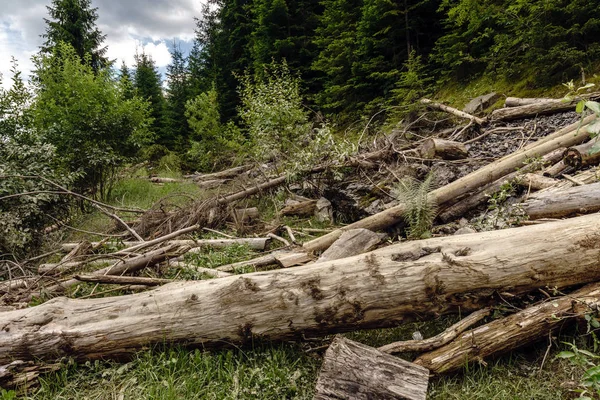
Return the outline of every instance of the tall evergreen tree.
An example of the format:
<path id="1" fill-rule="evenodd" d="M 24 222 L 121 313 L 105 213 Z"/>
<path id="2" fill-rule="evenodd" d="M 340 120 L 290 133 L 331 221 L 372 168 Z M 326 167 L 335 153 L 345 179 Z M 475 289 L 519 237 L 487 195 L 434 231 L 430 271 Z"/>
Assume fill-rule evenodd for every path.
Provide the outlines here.
<path id="1" fill-rule="evenodd" d="M 107 48 L 102 46 L 105 37 L 96 26 L 96 21 L 98 17 L 97 8 L 91 8 L 91 0 L 52 0 L 51 6 L 47 6 L 49 17 L 44 19 L 47 25 L 45 33 L 41 35 L 45 40 L 44 44 L 40 47 L 43 53 L 50 53 L 56 46 L 60 42 L 66 42 L 72 46 L 82 61 L 84 61 L 88 55 L 90 64 L 95 71 L 109 64 L 108 60 L 105 56 Z"/>
<path id="2" fill-rule="evenodd" d="M 119 80 L 123 93 L 123 97 L 128 100 L 134 98 L 134 90 L 133 83 L 129 69 L 123 60 L 119 73 Z"/>
<path id="3" fill-rule="evenodd" d="M 190 130 L 185 115 L 185 105 L 190 96 L 189 77 L 187 71 L 187 65 L 186 60 L 179 46 L 174 43 L 171 52 L 172 59 L 171 64 L 167 66 L 167 79 L 166 128 L 174 139 L 176 148 L 181 149 L 185 146 L 189 137 Z"/>
<path id="4" fill-rule="evenodd" d="M 143 52 L 135 55 L 135 63 L 134 86 L 136 95 L 150 102 L 151 116 L 153 118 L 152 129 L 157 138 L 157 143 L 164 145 L 170 148 L 174 146 L 174 139 L 170 133 L 165 130 L 165 100 L 162 91 L 160 75 L 151 56 Z"/>

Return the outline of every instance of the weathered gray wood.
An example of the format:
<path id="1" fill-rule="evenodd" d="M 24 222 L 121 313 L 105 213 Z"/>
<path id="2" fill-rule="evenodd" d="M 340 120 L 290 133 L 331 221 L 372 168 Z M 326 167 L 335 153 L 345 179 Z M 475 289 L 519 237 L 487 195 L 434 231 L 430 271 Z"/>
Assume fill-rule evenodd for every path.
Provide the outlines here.
<path id="1" fill-rule="evenodd" d="M 462 368 L 469 363 L 484 362 L 486 358 L 504 353 L 548 337 L 549 332 L 562 327 L 567 323 L 582 317 L 585 313 L 595 312 L 600 302 L 600 284 L 594 283 L 583 288 L 567 296 L 549 300 L 537 305 L 529 307 L 515 314 L 491 322 L 464 333 L 459 337 L 445 346 L 420 356 L 414 362 L 429 369 L 434 373 L 438 374 L 450 372 Z"/>
<path id="2" fill-rule="evenodd" d="M 441 158 L 439 159 L 450 160 L 464 159 L 468 157 L 468 150 L 463 143 L 437 138 L 429 138 L 420 146 L 419 151 L 422 157 L 428 159 Z"/>
<path id="3" fill-rule="evenodd" d="M 308 200 L 306 201 L 301 201 L 291 204 L 286 205 L 281 211 L 281 215 L 286 216 L 292 215 L 301 216 L 310 216 L 314 215 L 316 208 L 317 200 Z"/>
<path id="4" fill-rule="evenodd" d="M 399 243 L 362 255 L 290 269 L 254 273 L 204 281 L 172 283 L 144 293 L 106 298 L 82 299 L 58 298 L 34 307 L 0 313 L 0 349 L 0 365 L 15 359 L 54 359 L 69 355 L 79 359 L 123 355 L 154 343 L 179 342 L 212 347 L 252 342 L 253 337 L 276 341 L 362 329 L 396 326 L 413 318 L 479 309 L 490 302 L 493 292 L 507 292 L 517 295 L 546 286 L 561 288 L 600 280 L 600 266 L 598 242 L 600 235 L 600 213 L 526 227 Z"/>
<path id="5" fill-rule="evenodd" d="M 426 105 L 431 108 L 436 109 L 452 114 L 461 118 L 467 119 L 472 121 L 479 125 L 484 125 L 486 122 L 486 120 L 472 115 L 449 106 L 440 103 L 434 102 L 430 99 L 422 98 L 421 103 Z"/>
<path id="6" fill-rule="evenodd" d="M 335 242 L 319 257 L 318 262 L 334 260 L 349 257 L 367 252 L 375 248 L 382 240 L 382 235 L 373 232 L 369 230 L 360 228 L 344 232 L 336 242 Z"/>
<path id="7" fill-rule="evenodd" d="M 554 186 L 561 181 L 548 177 L 539 174 L 527 173 L 523 175 L 518 177 L 518 181 L 520 185 L 532 191 L 536 191 Z"/>
<path id="8" fill-rule="evenodd" d="M 532 194 L 522 206 L 525 212 L 531 219 L 548 218 L 557 218 L 580 213 L 582 214 L 595 212 L 600 210 L 600 182 L 592 184 L 568 188 L 558 191 L 551 191 L 536 193 Z"/>
<path id="9" fill-rule="evenodd" d="M 232 212 L 232 216 L 235 222 L 238 223 L 249 222 L 249 221 L 258 219 L 260 215 L 257 207 L 249 207 L 251 208 L 237 209 Z"/>
<path id="10" fill-rule="evenodd" d="M 171 245 L 188 246 L 191 248 L 201 248 L 206 247 L 223 248 L 234 244 L 247 245 L 254 250 L 264 250 L 270 239 L 268 238 L 237 238 L 233 239 L 203 239 L 195 240 L 191 239 L 177 240 L 169 240 L 165 242 L 165 245 Z M 126 241 L 122 243 L 125 247 L 122 251 L 133 251 L 132 248 L 135 248 L 147 242 L 130 241 Z M 77 245 L 76 243 L 66 243 L 61 245 L 61 247 L 65 252 Z M 91 245 L 100 245 L 103 243 L 95 242 Z"/>
<path id="11" fill-rule="evenodd" d="M 282 268 L 287 268 L 302 265 L 310 262 L 314 259 L 305 252 L 294 252 L 290 253 L 277 253 L 273 254 L 276 261 Z"/>
<path id="12" fill-rule="evenodd" d="M 382 352 L 374 348 L 337 336 L 333 341 L 326 353 L 316 386 L 314 400 L 354 399 L 358 400 L 385 399 L 425 400 L 427 392 L 429 373 L 427 369 L 409 362 Z"/>
<path id="13" fill-rule="evenodd" d="M 86 282 L 109 284 L 131 285 L 135 285 L 156 286 L 174 282 L 174 280 L 170 279 L 143 277 L 120 276 L 108 275 L 75 275 L 74 278 L 79 281 Z"/>
<path id="14" fill-rule="evenodd" d="M 576 102 L 540 102 L 516 107 L 508 107 L 495 110 L 491 113 L 491 120 L 511 120 L 530 117 L 537 115 L 551 114 L 571 110 L 575 110 Z"/>

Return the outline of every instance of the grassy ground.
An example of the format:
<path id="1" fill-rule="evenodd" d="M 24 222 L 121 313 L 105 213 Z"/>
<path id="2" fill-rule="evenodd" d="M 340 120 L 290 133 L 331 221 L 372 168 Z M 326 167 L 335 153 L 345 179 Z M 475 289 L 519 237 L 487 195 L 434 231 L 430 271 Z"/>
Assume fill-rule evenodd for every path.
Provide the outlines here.
<path id="1" fill-rule="evenodd" d="M 41 377 L 39 389 L 22 397 L 28 399 L 277 399 L 312 399 L 315 382 L 322 360 L 322 352 L 331 337 L 303 343 L 256 343 L 248 347 L 211 351 L 164 345 L 140 351 L 127 361 L 66 362 L 60 371 Z M 571 362 L 555 357 L 566 347 L 560 342 L 577 340 L 578 348 L 593 351 L 593 347 L 576 335 L 567 334 L 554 341 L 550 352 L 546 355 L 547 343 L 543 343 L 500 358 L 485 366 L 479 365 L 469 366 L 457 374 L 431 379 L 428 398 L 435 399 L 569 399 L 579 396 L 573 390 L 578 388 L 581 375 L 588 366 L 576 366 Z M 193 195 L 199 194 L 195 186 L 182 184 L 155 186 L 138 176 L 119 181 L 113 192 L 111 203 L 126 206 L 147 207 L 163 196 L 181 192 Z M 409 323 L 396 328 L 354 332 L 345 335 L 349 338 L 375 347 L 395 341 L 410 339 L 414 331 L 420 331 L 425 338 L 434 335 L 455 322 L 457 317 L 447 316 L 434 321 Z M 213 268 L 220 265 L 252 258 L 256 255 L 245 246 L 233 246 L 222 250 L 208 249 L 203 253 L 188 256 L 187 261 L 198 266 Z M 283 194 L 274 194 L 248 205 L 257 205 L 262 213 L 277 224 L 283 223 L 295 226 L 324 227 L 312 220 L 278 219 L 273 210 L 282 202 Z M 147 276 L 161 275 L 172 278 L 196 280 L 208 278 L 192 269 L 165 269 L 144 271 Z M 90 230 L 101 230 L 111 224 L 103 215 L 92 214 L 76 221 L 77 227 Z M 116 287 L 105 285 L 82 285 L 70 292 L 73 297 L 96 295 Z M 14 393 L 0 390 L 0 400 L 13 398 Z M 73 239 L 81 238 L 79 233 L 71 233 Z M 244 268 L 237 273 L 250 272 L 252 268 Z M 103 294 L 112 295 L 127 292 L 117 291 Z M 593 357 L 586 357 L 587 362 L 595 362 Z M 404 355 L 408 360 L 412 355 Z"/>

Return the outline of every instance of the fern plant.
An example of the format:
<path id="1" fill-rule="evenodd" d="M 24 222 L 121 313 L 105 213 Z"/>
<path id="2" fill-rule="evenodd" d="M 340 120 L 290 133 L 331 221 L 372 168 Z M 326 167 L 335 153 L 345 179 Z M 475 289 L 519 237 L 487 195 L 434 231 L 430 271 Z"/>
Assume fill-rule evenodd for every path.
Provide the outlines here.
<path id="1" fill-rule="evenodd" d="M 423 239 L 431 236 L 431 229 L 437 213 L 437 206 L 428 195 L 433 186 L 433 174 L 429 174 L 422 183 L 417 180 L 409 177 L 402 179 L 396 187 L 394 193 L 397 199 L 406 206 L 406 210 L 404 214 L 404 219 L 408 225 L 407 234 L 409 239 Z"/>

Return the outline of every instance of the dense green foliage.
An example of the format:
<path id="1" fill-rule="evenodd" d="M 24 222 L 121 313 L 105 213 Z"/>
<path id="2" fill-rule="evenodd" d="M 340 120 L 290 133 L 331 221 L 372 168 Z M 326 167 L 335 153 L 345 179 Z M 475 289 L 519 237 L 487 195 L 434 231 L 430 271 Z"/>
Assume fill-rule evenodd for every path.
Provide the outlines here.
<path id="1" fill-rule="evenodd" d="M 136 148 L 149 143 L 152 138 L 148 131 L 148 112 L 146 103 L 137 97 L 128 100 L 123 97 L 124 91 L 117 80 L 113 78 L 109 69 L 100 69 L 95 73 L 88 63 L 82 64 L 75 50 L 69 44 L 59 43 L 51 55 L 41 55 L 36 58 L 37 75 L 36 80 L 36 100 L 33 111 L 33 124 L 44 141 L 53 145 L 60 156 L 60 163 L 66 170 L 79 173 L 80 177 L 75 183 L 75 188 L 80 191 L 99 191 L 101 195 L 105 195 L 105 184 L 125 157 L 133 155 Z"/>

